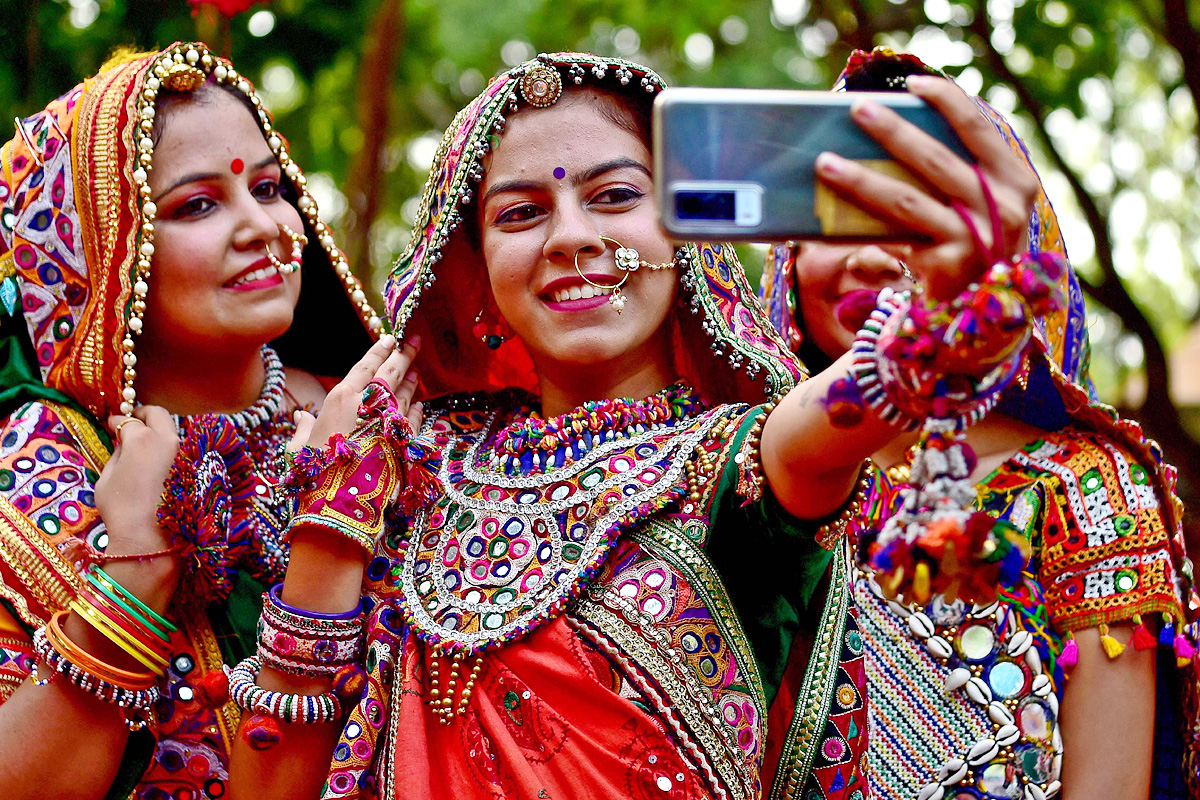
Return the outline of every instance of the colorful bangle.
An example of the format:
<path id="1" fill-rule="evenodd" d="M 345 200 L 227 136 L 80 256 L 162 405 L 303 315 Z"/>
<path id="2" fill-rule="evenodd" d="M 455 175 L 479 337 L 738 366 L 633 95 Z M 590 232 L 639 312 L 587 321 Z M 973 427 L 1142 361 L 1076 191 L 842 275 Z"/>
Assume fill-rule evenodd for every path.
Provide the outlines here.
<path id="1" fill-rule="evenodd" d="M 99 632 L 121 649 L 156 675 L 161 676 L 165 673 L 167 666 L 166 659 L 143 646 L 132 637 L 124 634 L 114 623 L 93 607 L 78 600 L 72 600 L 69 605 L 70 610 L 77 614 L 93 628 Z"/>
<path id="2" fill-rule="evenodd" d="M 170 656 L 169 641 L 165 641 L 152 630 L 130 615 L 111 599 L 99 592 L 88 582 L 84 582 L 79 591 L 78 600 L 102 614 L 112 623 L 121 629 L 125 634 L 134 638 L 146 649 L 161 656 L 164 660 Z"/>
<path id="3" fill-rule="evenodd" d="M 258 630 L 258 656 L 265 665 L 286 673 L 311 677 L 330 677 L 344 666 L 355 663 L 361 652 L 364 621 L 361 604 L 353 611 L 343 614 L 320 614 L 316 612 L 306 612 L 284 604 L 279 598 L 281 588 L 277 585 L 264 594 L 263 612 L 260 618 Z"/>
<path id="4" fill-rule="evenodd" d="M 100 583 L 110 588 L 141 611 L 156 625 L 169 633 L 177 632 L 178 628 L 143 602 L 113 579 L 99 565 L 92 565 L 89 569 L 89 574 L 96 576 Z"/>
<path id="5" fill-rule="evenodd" d="M 133 620 L 160 639 L 165 643 L 169 641 L 169 636 L 167 632 L 152 622 L 138 610 L 136 606 L 126 601 L 119 593 L 115 591 L 112 584 L 103 582 L 90 568 L 84 572 L 85 581 L 101 595 L 119 608 Z"/>
<path id="6" fill-rule="evenodd" d="M 50 644 L 65 658 L 83 670 L 121 688 L 133 691 L 140 690 L 147 690 L 156 684 L 157 676 L 152 673 L 132 673 L 100 661 L 84 650 L 69 638 L 62 627 L 62 621 L 69 612 L 61 611 L 55 613 L 45 627 L 45 635 Z"/>
<path id="7" fill-rule="evenodd" d="M 280 610 L 301 619 L 311 619 L 336 621 L 347 620 L 357 620 L 363 613 L 363 606 L 361 602 L 349 611 L 334 613 L 313 611 L 292 606 L 283 601 L 281 595 L 283 584 L 278 582 L 269 589 L 264 598 Z"/>
<path id="8" fill-rule="evenodd" d="M 257 657 L 253 656 L 243 660 L 235 667 L 226 669 L 229 680 L 230 696 L 238 706 L 247 711 L 264 714 L 289 724 L 311 724 L 332 722 L 343 715 L 342 706 L 336 693 L 331 690 L 319 695 L 305 695 L 289 694 L 268 690 L 256 684 L 263 662 Z"/>

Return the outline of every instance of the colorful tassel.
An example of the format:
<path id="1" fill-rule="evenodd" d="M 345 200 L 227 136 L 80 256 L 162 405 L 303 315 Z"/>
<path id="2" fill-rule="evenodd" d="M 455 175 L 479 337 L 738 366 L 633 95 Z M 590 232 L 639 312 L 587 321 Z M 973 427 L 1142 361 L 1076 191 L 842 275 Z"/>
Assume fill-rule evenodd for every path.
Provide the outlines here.
<path id="1" fill-rule="evenodd" d="M 1142 621 L 1138 615 L 1133 618 L 1137 624 L 1134 630 L 1131 642 L 1137 651 L 1142 651 L 1156 648 L 1158 644 L 1156 637 L 1152 634 Z"/>
<path id="2" fill-rule="evenodd" d="M 279 724 L 273 717 L 261 714 L 254 714 L 245 724 L 242 730 L 243 739 L 254 749 L 260 751 L 269 749 L 278 744 L 282 736 Z"/>
<path id="3" fill-rule="evenodd" d="M 1161 647 L 1173 647 L 1175 636 L 1175 628 L 1170 618 L 1164 615 L 1164 624 L 1159 634 L 1158 641 Z"/>
<path id="4" fill-rule="evenodd" d="M 1109 634 L 1109 628 L 1107 624 L 1101 624 L 1099 628 L 1101 635 L 1101 644 L 1107 657 L 1111 660 L 1120 656 L 1125 651 L 1125 646 Z"/>
<path id="5" fill-rule="evenodd" d="M 1065 671 L 1072 669 L 1077 665 L 1078 659 L 1078 646 L 1073 636 L 1069 636 L 1063 648 L 1056 661 L 1057 665 Z"/>
<path id="6" fill-rule="evenodd" d="M 1175 638 L 1173 644 L 1176 656 L 1177 667 L 1182 668 L 1190 664 L 1196 655 L 1196 649 L 1181 632 Z"/>

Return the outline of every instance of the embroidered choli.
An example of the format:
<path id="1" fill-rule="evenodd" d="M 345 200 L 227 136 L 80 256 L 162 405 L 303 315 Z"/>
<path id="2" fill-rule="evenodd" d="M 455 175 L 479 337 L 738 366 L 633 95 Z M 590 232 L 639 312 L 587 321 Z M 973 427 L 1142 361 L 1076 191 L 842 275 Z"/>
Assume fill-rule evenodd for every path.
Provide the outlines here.
<path id="1" fill-rule="evenodd" d="M 0 623 L 0 701 L 10 695 L 34 670 L 30 635 L 73 594 L 80 560 L 107 547 L 107 532 L 95 506 L 94 487 L 107 453 L 84 417 L 66 406 L 32 401 L 13 412 L 0 430 L 0 600 L 9 617 Z M 193 686 L 205 674 L 252 653 L 263 584 L 248 573 L 268 581 L 282 577 L 247 564 L 228 602 L 212 607 L 207 618 L 186 619 L 172 639 L 170 661 L 161 698 L 156 708 L 159 721 L 157 742 L 148 734 L 136 734 L 113 788 L 121 797 L 152 798 L 167 796 L 218 797 L 226 792 L 229 741 L 236 734 L 240 713 L 231 702 L 215 710 L 200 704 Z M 264 425 L 249 449 L 259 469 L 254 506 L 259 526 L 281 531 L 290 513 L 290 502 L 273 488 L 274 460 L 285 444 L 292 425 L 283 412 Z"/>
<path id="2" fill-rule="evenodd" d="M 865 568 L 856 573 L 854 593 L 867 642 L 870 737 L 869 757 L 872 791 L 881 799 L 910 800 L 932 783 L 969 786 L 999 798 L 1020 798 L 1028 781 L 1048 795 L 1057 790 L 1061 766 L 1062 739 L 1057 722 L 1064 675 L 1055 662 L 1067 632 L 1157 611 L 1181 616 L 1181 603 L 1158 498 L 1143 467 L 1104 436 L 1067 427 L 1026 445 L 977 485 L 979 508 L 1010 522 L 1030 540 L 1034 552 L 1022 585 L 1005 593 L 1000 602 L 982 607 L 936 597 L 925 609 L 886 601 Z M 872 501 L 857 524 L 859 532 L 873 530 L 897 500 L 897 488 L 876 470 Z"/>
<path id="3" fill-rule="evenodd" d="M 367 595 L 373 606 L 367 633 L 368 691 L 351 714 L 335 752 L 325 797 L 361 796 L 365 786 L 387 798 L 486 797 L 725 797 L 760 797 L 768 707 L 777 692 L 796 631 L 807 623 L 807 605 L 832 556 L 763 502 L 743 507 L 735 489 L 746 454 L 738 456 L 759 409 L 724 405 L 669 427 L 629 433 L 600 443 L 550 471 L 508 473 L 489 454 L 496 429 L 513 414 L 504 394 L 432 411 L 425 428 L 442 442 L 444 498 L 412 520 L 397 520 L 367 569 Z M 464 713 L 443 726 L 428 706 L 432 667 L 446 671 L 452 651 L 481 666 Z M 689 483 L 688 474 L 699 466 L 701 479 Z"/>

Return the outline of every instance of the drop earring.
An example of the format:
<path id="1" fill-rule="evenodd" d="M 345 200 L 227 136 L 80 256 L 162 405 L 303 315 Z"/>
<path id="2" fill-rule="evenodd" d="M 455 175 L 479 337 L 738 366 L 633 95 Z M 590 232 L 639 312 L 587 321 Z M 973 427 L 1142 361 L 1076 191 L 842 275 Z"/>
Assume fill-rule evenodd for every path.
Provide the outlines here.
<path id="1" fill-rule="evenodd" d="M 472 334 L 492 350 L 496 350 L 508 339 L 505 335 L 505 328 L 502 324 L 488 325 L 484 320 L 486 308 L 482 308 L 475 317 Z"/>

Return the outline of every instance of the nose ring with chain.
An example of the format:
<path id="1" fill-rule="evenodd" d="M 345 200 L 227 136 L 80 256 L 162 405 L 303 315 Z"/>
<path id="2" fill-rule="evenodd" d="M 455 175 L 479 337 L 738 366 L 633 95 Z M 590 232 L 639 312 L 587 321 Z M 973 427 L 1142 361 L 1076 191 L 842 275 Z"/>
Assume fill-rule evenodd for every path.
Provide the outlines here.
<path id="1" fill-rule="evenodd" d="M 574 263 L 578 274 L 586 283 L 598 289 L 610 291 L 609 302 L 616 310 L 620 314 L 626 302 L 626 296 L 621 292 L 621 288 L 626 282 L 632 272 L 644 267 L 651 270 L 671 269 L 674 265 L 674 261 L 655 265 L 640 258 L 639 252 L 633 248 L 627 248 L 611 237 L 599 236 L 604 243 L 611 243 L 615 248 L 615 260 L 617 268 L 624 273 L 616 284 L 607 285 L 595 282 L 587 277 L 583 272 L 578 262 L 579 252 L 576 252 Z"/>

